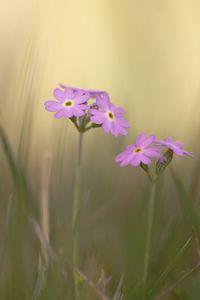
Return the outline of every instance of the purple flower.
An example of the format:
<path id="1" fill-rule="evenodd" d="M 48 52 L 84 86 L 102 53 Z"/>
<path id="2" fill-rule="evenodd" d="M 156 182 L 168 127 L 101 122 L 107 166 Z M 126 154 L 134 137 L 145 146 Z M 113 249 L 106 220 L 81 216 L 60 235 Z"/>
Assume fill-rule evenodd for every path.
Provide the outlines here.
<path id="1" fill-rule="evenodd" d="M 193 153 L 188 151 L 186 151 L 183 149 L 184 147 L 183 143 L 179 141 L 173 141 L 172 138 L 168 137 L 169 138 L 166 138 L 162 141 L 159 140 L 155 142 L 157 143 L 155 144 L 159 145 L 164 146 L 173 151 L 173 153 L 177 155 L 178 156 L 188 156 L 193 157 Z"/>
<path id="2" fill-rule="evenodd" d="M 92 118 L 90 118 L 92 122 L 98 125 L 102 125 L 103 129 L 107 133 L 111 132 L 114 136 L 122 135 L 126 135 L 127 134 L 127 130 L 125 129 L 129 127 L 129 126 L 128 122 L 123 119 L 124 114 L 124 110 L 122 108 L 114 106 L 111 102 L 107 93 L 99 93 L 101 94 L 97 95 L 96 104 L 97 105 L 96 109 L 92 108 L 90 109 L 91 117 Z"/>
<path id="3" fill-rule="evenodd" d="M 155 136 L 151 134 L 148 138 L 145 133 L 141 133 L 143 134 L 138 135 L 134 144 L 130 145 L 121 153 L 115 158 L 115 161 L 120 164 L 121 167 L 128 166 L 126 165 L 138 166 L 142 163 L 146 165 L 148 165 L 152 162 L 150 158 L 157 157 L 161 157 L 160 151 L 159 147 L 152 146 L 155 141 Z"/>
<path id="4" fill-rule="evenodd" d="M 55 101 L 46 101 L 45 104 L 45 109 L 48 111 L 52 112 L 56 112 L 55 117 L 56 118 L 60 118 L 64 117 L 65 118 L 78 117 L 82 116 L 86 113 L 85 112 L 89 107 L 90 106 L 86 105 L 87 100 L 91 97 L 90 94 L 82 90 L 70 88 L 62 86 L 62 89 L 58 88 L 54 90 L 53 94 L 56 99 Z"/>
<path id="5" fill-rule="evenodd" d="M 56 99 L 54 101 L 50 100 L 45 102 L 45 109 L 51 112 L 55 112 L 55 118 L 70 118 L 78 130 L 82 132 L 88 131 L 89 129 L 102 126 L 106 133 L 111 132 L 115 136 L 122 135 L 126 135 L 129 124 L 123 119 L 124 111 L 122 108 L 117 107 L 112 104 L 107 93 L 103 91 L 95 90 L 83 89 L 72 87 L 66 86 L 60 83 L 60 87 L 55 89 L 53 94 Z M 96 99 L 89 106 L 87 101 L 92 98 Z M 84 115 L 86 118 L 78 118 Z M 93 124 L 88 124 L 91 122 Z"/>

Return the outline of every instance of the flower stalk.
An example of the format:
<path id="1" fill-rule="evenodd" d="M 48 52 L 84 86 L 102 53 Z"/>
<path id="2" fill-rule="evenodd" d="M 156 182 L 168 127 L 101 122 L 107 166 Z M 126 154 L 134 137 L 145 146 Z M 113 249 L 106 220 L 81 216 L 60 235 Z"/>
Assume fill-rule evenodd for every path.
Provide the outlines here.
<path id="1" fill-rule="evenodd" d="M 75 178 L 74 191 L 72 207 L 72 261 L 73 273 L 74 293 L 74 299 L 77 300 L 79 299 L 79 281 L 76 272 L 77 267 L 78 263 L 78 218 L 79 208 L 80 196 L 81 176 L 81 161 L 82 153 L 83 137 L 83 133 L 79 132 L 78 148 L 77 155 L 77 160 L 75 174 Z"/>
<path id="2" fill-rule="evenodd" d="M 147 225 L 147 236 L 145 250 L 144 262 L 143 277 L 143 300 L 145 300 L 146 292 L 146 285 L 148 277 L 149 266 L 150 248 L 152 236 L 153 223 L 154 217 L 155 198 L 156 196 L 156 183 L 152 181 L 151 182 L 151 186 L 149 200 L 148 206 Z"/>

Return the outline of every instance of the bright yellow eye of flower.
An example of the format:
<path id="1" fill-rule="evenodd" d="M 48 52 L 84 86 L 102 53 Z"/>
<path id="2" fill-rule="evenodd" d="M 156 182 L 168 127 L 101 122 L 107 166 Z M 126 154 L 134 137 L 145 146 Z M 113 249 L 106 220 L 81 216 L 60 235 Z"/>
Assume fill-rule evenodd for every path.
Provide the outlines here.
<path id="1" fill-rule="evenodd" d="M 135 151 L 133 152 L 137 153 L 142 151 L 142 149 L 141 148 L 137 148 L 133 150 Z"/>
<path id="2" fill-rule="evenodd" d="M 114 114 L 111 112 L 109 112 L 108 115 L 109 119 L 114 120 Z"/>
<path id="3" fill-rule="evenodd" d="M 73 104 L 74 103 L 70 100 L 66 100 L 68 101 L 65 101 L 64 105 L 67 107 L 71 107 Z"/>

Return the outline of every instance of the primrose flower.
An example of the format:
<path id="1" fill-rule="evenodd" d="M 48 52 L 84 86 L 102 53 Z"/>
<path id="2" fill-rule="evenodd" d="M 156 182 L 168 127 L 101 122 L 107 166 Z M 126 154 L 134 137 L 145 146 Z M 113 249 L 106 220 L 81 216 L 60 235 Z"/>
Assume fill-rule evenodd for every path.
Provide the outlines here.
<path id="1" fill-rule="evenodd" d="M 185 150 L 183 149 L 184 147 L 183 143 L 179 141 L 173 141 L 172 138 L 168 137 L 169 138 L 166 138 L 162 141 L 159 140 L 157 141 L 156 142 L 157 145 L 164 146 L 171 150 L 172 150 L 172 152 L 178 156 L 186 156 L 193 157 L 193 153 Z"/>
<path id="2" fill-rule="evenodd" d="M 138 135 L 134 144 L 130 145 L 121 153 L 115 158 L 115 161 L 120 164 L 121 168 L 122 167 L 129 165 L 136 166 L 136 167 L 140 165 L 141 163 L 145 165 L 149 165 L 151 163 L 151 159 L 149 158 L 157 157 L 161 157 L 160 151 L 160 147 L 152 146 L 155 141 L 155 136 L 150 134 L 149 138 L 145 133 L 141 133 L 143 134 Z"/>
<path id="3" fill-rule="evenodd" d="M 92 122 L 103 127 L 103 129 L 106 133 L 110 133 L 109 132 L 115 136 L 121 135 L 125 135 L 127 134 L 127 130 L 125 129 L 129 127 L 129 126 L 128 122 L 123 119 L 124 114 L 124 110 L 123 109 L 112 104 L 107 93 L 100 93 L 96 98 L 95 108 L 92 107 L 90 110 L 91 117 L 90 118 Z"/>
<path id="4" fill-rule="evenodd" d="M 55 117 L 56 118 L 63 118 L 61 117 L 68 118 L 84 116 L 85 112 L 89 107 L 86 103 L 89 98 L 91 97 L 90 94 L 84 91 L 79 89 L 75 89 L 62 86 L 61 85 L 61 89 L 59 88 L 54 89 L 54 90 L 53 94 L 56 99 L 55 101 L 46 101 L 45 104 L 45 109 L 50 112 L 56 112 Z"/>

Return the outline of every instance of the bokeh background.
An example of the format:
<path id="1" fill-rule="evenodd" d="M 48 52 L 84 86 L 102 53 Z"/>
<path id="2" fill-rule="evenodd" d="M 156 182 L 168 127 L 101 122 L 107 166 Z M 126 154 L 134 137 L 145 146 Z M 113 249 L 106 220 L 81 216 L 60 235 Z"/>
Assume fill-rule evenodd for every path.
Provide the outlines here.
<path id="1" fill-rule="evenodd" d="M 4 1 L 0 0 L 0 11 L 0 124 L 4 131 L 0 153 L 0 300 L 18 299 L 73 299 L 69 257 L 71 236 L 70 231 L 71 209 L 78 134 L 72 124 L 65 120 L 55 120 L 52 114 L 44 110 L 44 101 L 52 98 L 52 91 L 59 83 L 84 88 L 105 90 L 109 93 L 113 102 L 124 107 L 126 119 L 131 123 L 128 136 L 116 138 L 105 134 L 100 128 L 85 133 L 82 172 L 83 176 L 81 194 L 79 237 L 79 268 L 88 278 L 81 283 L 81 300 L 100 299 L 99 290 L 111 300 L 119 285 L 120 292 L 114 299 L 140 300 L 142 290 L 141 283 L 146 232 L 146 218 L 149 189 L 148 180 L 141 170 L 128 167 L 121 169 L 114 163 L 114 157 L 141 132 L 154 133 L 160 138 L 171 136 L 175 139 L 183 140 L 187 149 L 195 152 L 195 159 L 175 158 L 172 166 L 176 174 L 166 170 L 158 186 L 151 254 L 148 299 L 200 299 L 200 278 L 196 269 L 189 273 L 199 262 L 199 216 L 195 214 L 199 208 L 199 143 L 200 121 L 199 114 L 200 92 L 200 3 L 196 0 L 141 1 L 131 0 L 90 0 L 80 1 L 26 0 Z M 44 243 L 40 229 L 49 242 L 46 248 Z M 187 279 L 172 287 L 185 274 Z M 48 253 L 55 251 L 56 260 Z M 91 287 L 87 280 L 91 280 L 95 287 Z"/>

